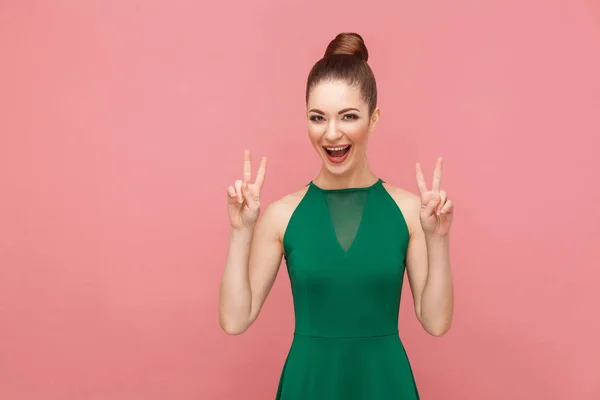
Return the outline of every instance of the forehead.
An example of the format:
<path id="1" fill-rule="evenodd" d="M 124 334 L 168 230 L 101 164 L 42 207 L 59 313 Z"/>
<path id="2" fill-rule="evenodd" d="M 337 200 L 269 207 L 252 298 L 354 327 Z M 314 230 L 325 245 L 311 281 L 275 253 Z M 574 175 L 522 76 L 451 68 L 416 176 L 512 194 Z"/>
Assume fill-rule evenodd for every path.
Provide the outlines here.
<path id="1" fill-rule="evenodd" d="M 360 91 L 358 87 L 349 85 L 342 81 L 324 81 L 313 87 L 310 91 L 307 104 L 309 109 L 316 108 L 324 111 L 328 110 L 332 110 L 336 112 L 341 109 L 350 107 L 359 108 L 359 109 L 368 107 L 363 99 Z"/>

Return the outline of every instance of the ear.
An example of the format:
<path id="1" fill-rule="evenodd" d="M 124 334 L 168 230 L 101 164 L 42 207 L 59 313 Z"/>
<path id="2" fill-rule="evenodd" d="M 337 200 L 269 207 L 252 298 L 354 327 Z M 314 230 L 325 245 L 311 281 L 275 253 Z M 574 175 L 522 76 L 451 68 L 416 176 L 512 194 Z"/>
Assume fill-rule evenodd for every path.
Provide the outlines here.
<path id="1" fill-rule="evenodd" d="M 378 106 L 373 112 L 370 118 L 369 133 L 373 132 L 375 129 L 379 120 L 380 116 L 380 110 Z"/>

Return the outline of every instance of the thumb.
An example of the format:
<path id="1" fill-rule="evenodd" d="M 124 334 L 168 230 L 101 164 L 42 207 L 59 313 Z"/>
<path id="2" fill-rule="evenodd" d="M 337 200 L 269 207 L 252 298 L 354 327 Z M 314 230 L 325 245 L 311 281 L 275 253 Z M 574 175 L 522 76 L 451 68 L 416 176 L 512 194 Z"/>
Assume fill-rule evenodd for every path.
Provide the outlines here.
<path id="1" fill-rule="evenodd" d="M 242 186 L 242 194 L 246 203 L 251 210 L 255 210 L 258 208 L 259 204 L 259 197 L 255 192 L 255 191 L 250 189 L 249 185 L 245 182 Z"/>
<path id="2" fill-rule="evenodd" d="M 424 209 L 423 213 L 427 216 L 431 216 L 435 211 L 436 207 L 439 205 L 441 198 L 439 193 L 436 193 L 434 198 L 429 201 Z"/>

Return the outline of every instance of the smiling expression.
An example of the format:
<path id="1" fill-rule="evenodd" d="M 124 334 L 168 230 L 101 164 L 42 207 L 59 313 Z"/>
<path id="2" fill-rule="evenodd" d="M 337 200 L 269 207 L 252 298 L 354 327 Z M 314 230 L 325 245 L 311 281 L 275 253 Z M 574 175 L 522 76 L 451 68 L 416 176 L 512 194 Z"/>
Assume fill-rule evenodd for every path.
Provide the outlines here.
<path id="1" fill-rule="evenodd" d="M 337 175 L 344 174 L 352 170 L 365 160 L 368 140 L 370 134 L 376 126 L 379 116 L 379 108 L 370 115 L 368 106 L 362 96 L 359 88 L 340 81 L 325 81 L 320 83 L 312 89 L 309 95 L 307 105 L 308 127 L 309 137 L 313 146 L 322 159 L 324 167 L 330 172 Z"/>

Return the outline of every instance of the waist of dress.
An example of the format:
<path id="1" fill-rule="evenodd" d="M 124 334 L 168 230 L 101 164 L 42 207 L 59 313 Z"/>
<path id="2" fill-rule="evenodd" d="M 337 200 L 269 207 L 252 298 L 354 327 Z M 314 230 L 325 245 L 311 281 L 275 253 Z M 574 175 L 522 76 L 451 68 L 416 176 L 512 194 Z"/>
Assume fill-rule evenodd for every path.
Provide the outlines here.
<path id="1" fill-rule="evenodd" d="M 351 334 L 353 333 L 343 334 L 339 333 L 333 334 L 309 333 L 310 332 L 295 331 L 294 336 L 304 337 L 311 338 L 336 339 L 363 339 L 384 337 L 393 336 L 399 336 L 399 332 L 396 328 L 396 330 L 387 332 L 364 334 Z"/>

